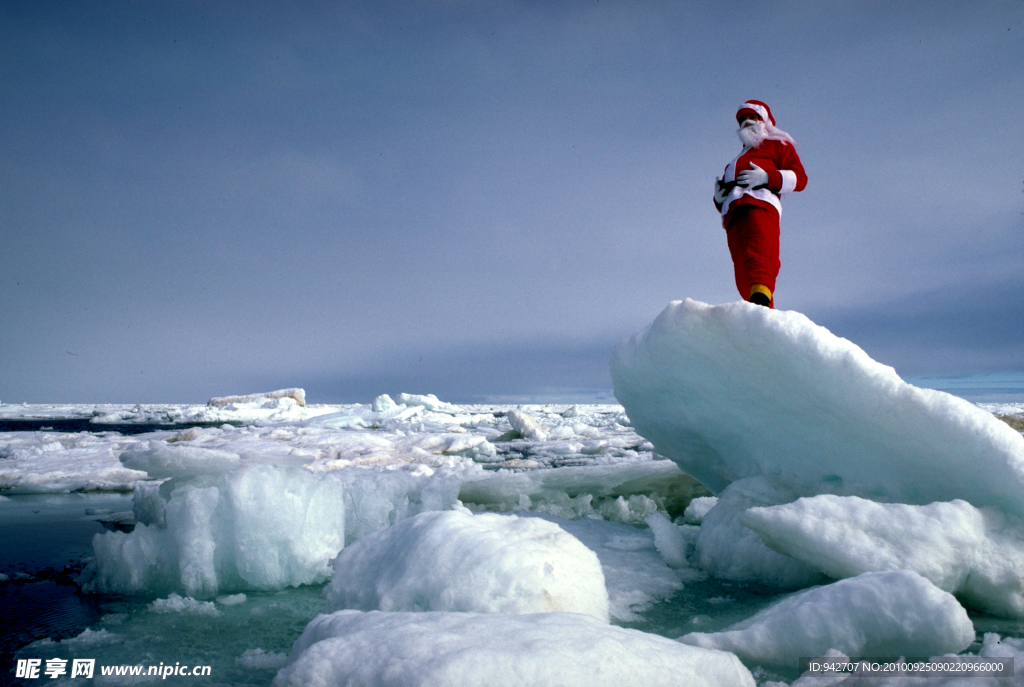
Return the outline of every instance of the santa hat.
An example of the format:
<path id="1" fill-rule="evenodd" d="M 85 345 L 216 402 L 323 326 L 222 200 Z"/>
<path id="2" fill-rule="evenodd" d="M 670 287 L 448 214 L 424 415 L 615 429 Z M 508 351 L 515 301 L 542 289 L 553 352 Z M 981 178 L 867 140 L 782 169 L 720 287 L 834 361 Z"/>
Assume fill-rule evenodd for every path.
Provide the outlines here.
<path id="1" fill-rule="evenodd" d="M 777 128 L 775 120 L 767 104 L 756 100 L 748 100 L 739 107 L 736 114 L 737 122 L 743 114 L 752 113 L 758 115 L 765 124 L 765 128 L 767 135 L 767 139 L 772 139 L 794 144 L 795 142 L 789 134 Z"/>
<path id="2" fill-rule="evenodd" d="M 767 104 L 760 101 L 752 100 L 748 100 L 739 108 L 736 114 L 737 122 L 741 116 L 748 113 L 752 113 L 757 115 L 765 122 L 775 127 L 776 123 Z"/>

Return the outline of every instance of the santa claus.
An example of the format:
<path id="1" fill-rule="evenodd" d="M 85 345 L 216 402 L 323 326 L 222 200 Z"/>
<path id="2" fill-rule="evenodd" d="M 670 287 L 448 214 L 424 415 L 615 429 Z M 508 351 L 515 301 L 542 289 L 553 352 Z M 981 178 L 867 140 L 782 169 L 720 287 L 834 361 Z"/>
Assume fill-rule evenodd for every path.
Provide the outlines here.
<path id="1" fill-rule="evenodd" d="M 773 308 L 776 279 L 780 268 L 779 245 L 782 194 L 803 190 L 807 183 L 807 178 L 791 136 L 778 128 L 768 106 L 763 102 L 751 100 L 741 105 L 736 114 L 743 149 L 739 156 L 727 165 L 723 177 L 716 180 L 714 201 L 722 216 L 723 227 L 727 230 L 728 244 L 734 265 L 736 284 L 742 298 L 757 304 Z"/>

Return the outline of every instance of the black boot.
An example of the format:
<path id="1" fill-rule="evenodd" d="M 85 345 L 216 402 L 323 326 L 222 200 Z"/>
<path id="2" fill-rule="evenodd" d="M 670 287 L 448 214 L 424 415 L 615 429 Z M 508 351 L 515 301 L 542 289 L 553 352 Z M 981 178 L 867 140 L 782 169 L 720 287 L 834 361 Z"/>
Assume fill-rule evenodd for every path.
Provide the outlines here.
<path id="1" fill-rule="evenodd" d="M 770 307 L 771 303 L 769 297 L 765 294 L 761 292 L 755 292 L 749 297 L 749 302 L 766 307 Z"/>

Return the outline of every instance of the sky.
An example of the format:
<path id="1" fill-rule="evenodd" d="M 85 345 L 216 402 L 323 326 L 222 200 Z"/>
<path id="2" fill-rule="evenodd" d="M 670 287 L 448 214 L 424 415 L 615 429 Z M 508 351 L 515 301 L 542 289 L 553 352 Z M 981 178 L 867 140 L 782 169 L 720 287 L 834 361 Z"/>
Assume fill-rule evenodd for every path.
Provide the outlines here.
<path id="1" fill-rule="evenodd" d="M 463 0 L 308 2 L 0 0 L 0 401 L 7 403 L 198 403 L 213 397 L 301 386 L 312 403 L 368 402 L 380 393 L 434 393 L 448 402 L 611 399 L 608 362 L 615 344 L 645 327 L 671 300 L 690 298 L 714 304 L 738 300 L 726 239 L 711 199 L 714 179 L 739 151 L 734 113 L 747 98 L 768 102 L 780 128 L 792 134 L 810 180 L 805 191 L 785 196 L 776 307 L 801 312 L 909 378 L 1007 374 L 1024 382 L 1024 0 L 977 2 L 841 2 L 513 1 Z"/>

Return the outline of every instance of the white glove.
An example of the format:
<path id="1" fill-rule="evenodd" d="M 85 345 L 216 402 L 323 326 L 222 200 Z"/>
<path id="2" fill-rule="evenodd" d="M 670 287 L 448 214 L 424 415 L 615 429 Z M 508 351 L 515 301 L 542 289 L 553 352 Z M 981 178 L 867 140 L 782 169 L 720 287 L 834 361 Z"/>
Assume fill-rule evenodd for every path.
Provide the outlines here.
<path id="1" fill-rule="evenodd" d="M 751 169 L 740 172 L 737 177 L 737 185 L 746 188 L 757 189 L 767 187 L 769 180 L 768 173 L 752 162 L 750 164 Z"/>
<path id="2" fill-rule="evenodd" d="M 716 179 L 714 194 L 714 199 L 717 205 L 721 206 L 728 195 L 728 192 L 724 184 L 721 179 Z"/>

